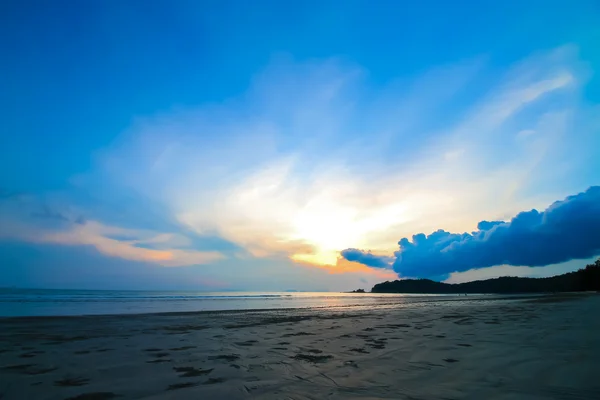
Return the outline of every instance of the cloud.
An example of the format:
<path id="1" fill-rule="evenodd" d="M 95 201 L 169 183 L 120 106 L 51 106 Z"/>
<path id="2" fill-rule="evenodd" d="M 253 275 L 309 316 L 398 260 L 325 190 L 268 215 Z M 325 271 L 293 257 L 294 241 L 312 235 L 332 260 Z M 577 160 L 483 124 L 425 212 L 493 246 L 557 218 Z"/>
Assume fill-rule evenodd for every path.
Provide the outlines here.
<path id="1" fill-rule="evenodd" d="M 361 274 L 369 278 L 369 281 L 377 283 L 383 280 L 390 280 L 396 278 L 396 273 L 391 270 L 388 270 L 380 268 L 374 268 L 360 263 L 347 260 L 341 256 L 339 256 L 334 264 L 324 264 L 318 260 L 314 260 L 312 257 L 303 255 L 297 256 L 296 255 L 291 257 L 296 264 L 306 267 L 326 272 L 331 275 L 338 275 L 342 274 L 347 275 L 354 275 Z"/>
<path id="2" fill-rule="evenodd" d="M 396 258 L 392 269 L 402 276 L 413 277 L 426 277 L 446 275 L 451 273 L 501 265 L 537 267 L 565 262 L 574 259 L 584 259 L 592 257 L 600 253 L 600 186 L 594 186 L 583 192 L 553 203 L 543 213 L 536 210 L 521 212 L 508 222 L 496 221 L 481 221 L 478 225 L 479 231 L 459 234 L 438 230 L 428 235 L 421 233 L 414 235 L 411 240 L 403 237 L 399 242 L 400 250 L 395 253 Z M 347 258 L 368 260 L 370 266 L 375 266 L 378 262 L 375 255 L 350 249 L 341 253 Z M 379 258 L 383 266 L 385 258 Z"/>
<path id="3" fill-rule="evenodd" d="M 393 257 L 378 256 L 374 255 L 370 252 L 364 252 L 360 250 L 351 248 L 342 251 L 341 254 L 342 257 L 349 261 L 356 262 L 372 267 L 379 268 L 386 268 L 390 267 Z"/>
<path id="4" fill-rule="evenodd" d="M 46 204 L 41 204 L 40 210 L 36 210 L 30 213 L 30 216 L 35 219 L 44 220 L 50 222 L 54 222 L 58 224 L 67 224 L 72 223 L 82 225 L 86 224 L 86 218 L 82 215 L 73 215 L 73 213 L 66 213 L 58 211 L 52 208 Z"/>
<path id="5" fill-rule="evenodd" d="M 579 61 L 573 49 L 563 48 L 534 56 L 500 71 L 485 64 L 483 58 L 435 68 L 423 75 L 385 84 L 369 81 L 369 73 L 360 66 L 337 59 L 302 62 L 279 58 L 254 79 L 246 92 L 225 101 L 168 110 L 138 118 L 108 146 L 92 156 L 91 171 L 71 178 L 73 190 L 60 196 L 42 195 L 54 209 L 70 219 L 68 223 L 30 218 L 35 206 L 16 221 L 16 201 L 0 201 L 0 236 L 65 245 L 90 245 L 106 255 L 170 266 L 203 263 L 204 271 L 220 262 L 218 254 L 236 262 L 240 271 L 248 262 L 291 261 L 285 266 L 320 268 L 322 274 L 362 274 L 374 279 L 395 274 L 383 268 L 394 259 L 377 257 L 394 252 L 396 239 L 417 232 L 430 232 L 439 227 L 456 232 L 473 229 L 473 222 L 484 218 L 499 219 L 525 209 L 542 206 L 571 191 L 554 185 L 557 175 L 579 162 L 564 150 L 566 145 L 582 141 L 578 135 L 564 133 L 588 131 L 570 128 L 581 112 Z M 370 249 L 372 253 L 355 250 L 353 263 L 340 256 L 341 249 Z M 518 133 L 528 129 L 537 132 L 523 140 L 514 140 Z M 493 81 L 484 78 L 491 70 Z"/>
<path id="6" fill-rule="evenodd" d="M 169 234 L 157 234 L 153 232 L 140 231 L 126 229 L 104 225 L 95 221 L 88 221 L 84 224 L 74 225 L 67 230 L 50 232 L 36 236 L 36 240 L 43 243 L 50 243 L 66 245 L 91 245 L 104 254 L 129 260 L 136 261 L 152 262 L 164 266 L 171 267 L 207 264 L 222 259 L 224 255 L 216 251 L 198 251 L 191 249 L 182 249 L 169 246 L 170 242 L 179 239 Z M 160 249 L 140 247 L 136 244 L 164 244 Z M 130 240 L 131 236 L 137 239 Z"/>
<path id="7" fill-rule="evenodd" d="M 54 220 L 66 222 L 70 221 L 69 220 L 66 216 L 60 213 L 50 209 L 47 205 L 44 205 L 41 211 L 31 213 L 31 216 L 35 218 Z"/>
<path id="8" fill-rule="evenodd" d="M 148 262 L 167 267 L 205 264 L 217 261 L 225 257 L 221 252 L 214 249 L 203 251 L 196 249 L 192 240 L 181 233 L 166 233 L 149 230 L 124 228 L 81 217 L 72 217 L 71 213 L 49 206 L 34 196 L 30 196 L 27 201 L 13 204 L 3 204 L 0 208 L 0 240 L 19 240 L 33 243 L 48 244 L 56 244 L 64 246 L 92 246 L 101 253 L 113 257 L 134 261 Z"/>
<path id="9" fill-rule="evenodd" d="M 109 191 L 135 190 L 139 196 L 162 206 L 176 222 L 201 235 L 214 235 L 243 249 L 256 257 L 286 256 L 294 260 L 310 261 L 327 269 L 336 264 L 340 251 L 346 248 L 371 249 L 377 253 L 393 251 L 395 239 L 417 231 L 426 231 L 440 226 L 461 231 L 483 217 L 511 214 L 525 207 L 538 206 L 557 196 L 555 187 L 524 196 L 521 191 L 531 176 L 543 181 L 550 169 L 549 151 L 560 148 L 568 117 L 577 111 L 578 59 L 572 48 L 563 48 L 534 56 L 504 70 L 500 77 L 480 88 L 476 77 L 485 67 L 482 59 L 438 68 L 406 84 L 373 85 L 362 67 L 336 59 L 299 63 L 285 58 L 277 59 L 253 81 L 246 93 L 220 104 L 200 105 L 140 119 L 98 158 L 97 175 L 87 187 L 97 186 L 95 182 L 110 182 L 118 189 Z M 457 95 L 462 108 L 434 123 L 431 112 L 452 108 Z M 535 143 L 528 141 L 514 145 L 516 133 L 525 129 L 536 129 Z"/>
<path id="10" fill-rule="evenodd" d="M 484 231 L 485 230 L 489 230 L 498 225 L 504 224 L 504 222 L 502 221 L 487 221 L 483 220 L 485 221 L 480 221 L 477 225 L 477 229 L 480 230 Z"/>
<path id="11" fill-rule="evenodd" d="M 186 268 L 165 268 L 154 262 L 147 262 L 111 257 L 100 252 L 94 246 L 78 245 L 66 246 L 49 243 L 34 243 L 0 240 L 0 254 L 4 255 L 0 273 L 0 282 L 6 286 L 68 289 L 100 289 L 214 290 L 279 291 L 290 289 L 301 291 L 345 291 L 362 287 L 367 288 L 383 280 L 393 279 L 393 273 L 385 270 L 376 270 L 380 274 L 373 275 L 368 267 L 342 260 L 346 265 L 343 273 L 335 273 L 320 268 L 299 266 L 285 258 L 245 259 L 240 269 L 240 260 L 226 258 L 204 265 L 191 266 Z"/>

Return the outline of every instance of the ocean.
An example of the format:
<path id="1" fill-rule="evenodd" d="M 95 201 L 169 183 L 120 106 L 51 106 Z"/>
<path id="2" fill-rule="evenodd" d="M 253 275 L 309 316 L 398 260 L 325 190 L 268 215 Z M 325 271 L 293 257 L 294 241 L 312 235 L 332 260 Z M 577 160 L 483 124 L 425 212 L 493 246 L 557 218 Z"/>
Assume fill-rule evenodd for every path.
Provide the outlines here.
<path id="1" fill-rule="evenodd" d="M 32 289 L 0 289 L 0 317 L 33 316 L 66 316 L 89 315 L 133 314 L 150 313 L 263 309 L 361 307 L 418 303 L 443 295 L 378 294 L 364 293 L 306 292 L 218 292 L 140 291 L 78 290 Z"/>

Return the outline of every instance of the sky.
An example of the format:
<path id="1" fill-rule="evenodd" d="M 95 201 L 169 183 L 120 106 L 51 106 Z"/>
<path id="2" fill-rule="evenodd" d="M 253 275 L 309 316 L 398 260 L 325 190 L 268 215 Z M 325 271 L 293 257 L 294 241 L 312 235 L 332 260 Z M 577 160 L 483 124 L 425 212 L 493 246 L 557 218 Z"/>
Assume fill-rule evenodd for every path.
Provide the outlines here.
<path id="1" fill-rule="evenodd" d="M 147 1 L 90 0 L 85 2 L 24 0 L 0 3 L 0 110 L 0 285 L 33 288 L 303 291 L 334 291 L 366 288 L 385 280 L 421 277 L 454 283 L 500 276 L 549 276 L 575 270 L 600 256 L 600 3 L 594 1 L 325 1 Z"/>

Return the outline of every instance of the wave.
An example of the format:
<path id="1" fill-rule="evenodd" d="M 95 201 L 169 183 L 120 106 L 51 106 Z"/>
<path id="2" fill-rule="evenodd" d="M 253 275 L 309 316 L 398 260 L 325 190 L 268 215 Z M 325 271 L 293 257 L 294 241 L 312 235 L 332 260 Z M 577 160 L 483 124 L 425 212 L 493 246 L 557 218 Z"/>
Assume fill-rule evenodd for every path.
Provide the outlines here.
<path id="1" fill-rule="evenodd" d="M 282 305 L 291 303 L 332 304 L 340 302 L 357 301 L 386 297 L 428 297 L 433 295 L 378 294 L 329 293 L 307 292 L 277 293 L 243 292 L 215 292 L 211 293 L 193 292 L 126 291 L 81 290 L 62 290 L 0 289 L 0 303 L 24 303 L 28 304 L 37 303 L 71 304 L 78 303 L 109 303 L 146 304 L 162 302 L 172 304 L 195 303 L 202 304 L 218 302 L 228 309 L 230 303 L 234 308 L 238 308 L 247 303 L 256 304 L 262 302 Z M 233 306 L 233 302 L 238 304 Z"/>
<path id="2" fill-rule="evenodd" d="M 128 295 L 109 295 L 87 294 L 28 294 L 17 294 L 7 295 L 0 295 L 0 302 L 89 302 L 108 301 L 112 302 L 133 301 L 137 302 L 142 301 L 167 301 L 206 300 L 226 300 L 261 299 L 265 300 L 272 299 L 280 299 L 291 298 L 293 295 L 253 294 L 227 295 Z"/>

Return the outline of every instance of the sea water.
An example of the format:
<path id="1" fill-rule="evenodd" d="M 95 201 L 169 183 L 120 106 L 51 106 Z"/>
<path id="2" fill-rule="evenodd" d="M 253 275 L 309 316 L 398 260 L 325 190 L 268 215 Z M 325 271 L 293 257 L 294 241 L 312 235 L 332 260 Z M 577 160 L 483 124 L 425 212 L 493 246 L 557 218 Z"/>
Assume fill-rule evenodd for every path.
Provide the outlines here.
<path id="1" fill-rule="evenodd" d="M 0 289 L 0 317 L 29 316 L 56 316 L 151 313 L 205 311 L 300 308 L 364 307 L 403 303 L 407 304 L 427 301 L 443 295 L 379 294 L 363 293 L 305 292 L 223 292 L 141 291 L 76 290 L 33 289 Z"/>

